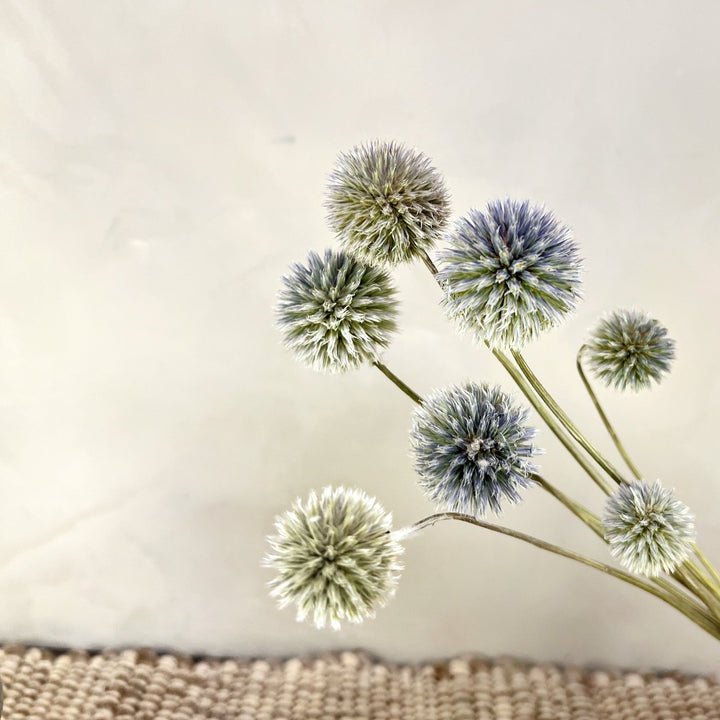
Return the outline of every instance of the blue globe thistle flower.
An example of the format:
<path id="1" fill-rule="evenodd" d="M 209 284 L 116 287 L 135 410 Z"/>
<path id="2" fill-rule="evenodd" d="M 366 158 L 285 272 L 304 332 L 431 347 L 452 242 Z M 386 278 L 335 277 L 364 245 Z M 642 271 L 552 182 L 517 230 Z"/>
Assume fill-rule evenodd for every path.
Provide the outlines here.
<path id="1" fill-rule="evenodd" d="M 329 225 L 337 234 L 344 248 L 370 263 L 393 265 L 411 260 L 429 250 L 448 221 L 450 210 L 449 197 L 442 178 L 426 155 L 395 142 L 374 141 L 355 147 L 347 153 L 340 154 L 337 164 L 330 176 L 326 196 Z"/>
<path id="2" fill-rule="evenodd" d="M 514 406 L 509 396 L 498 387 L 468 383 L 462 386 L 439 390 L 430 395 L 415 412 L 411 440 L 421 487 L 429 497 L 444 509 L 473 515 L 484 514 L 488 507 L 496 513 L 500 512 L 503 497 L 514 503 L 521 499 L 518 490 L 532 483 L 528 476 L 538 469 L 529 459 L 540 452 L 529 442 L 537 433 L 536 429 L 525 425 L 528 413 L 527 409 Z"/>
<path id="3" fill-rule="evenodd" d="M 686 505 L 673 498 L 673 491 L 664 489 L 657 480 L 653 485 L 639 482 L 623 485 L 608 498 L 604 515 L 605 537 L 609 544 L 612 555 L 633 572 L 650 577 L 657 576 L 663 572 L 670 573 L 690 555 L 695 537 L 694 519 Z"/>
<path id="4" fill-rule="evenodd" d="M 313 252 L 308 253 L 307 265 L 295 264 L 291 266 L 291 273 L 283 278 L 284 285 L 279 295 L 277 314 L 285 345 L 306 365 L 320 371 L 343 372 L 356 368 L 366 361 L 374 361 L 380 351 L 388 346 L 392 334 L 397 328 L 398 305 L 396 291 L 387 272 L 364 263 L 341 251 L 327 250 L 323 257 Z"/>
<path id="5" fill-rule="evenodd" d="M 601 320 L 585 347 L 594 374 L 608 386 L 614 385 L 616 389 L 623 390 L 627 388 L 637 391 L 651 386 L 652 382 L 659 382 L 663 374 L 669 371 L 671 362 L 674 357 L 675 342 L 667 336 L 667 328 L 642 311 L 634 310 L 617 310 Z"/>
<path id="6" fill-rule="evenodd" d="M 559 324 L 564 315 L 574 309 L 579 293 L 581 262 L 569 229 L 541 206 L 505 199 L 490 202 L 485 213 L 472 209 L 467 217 L 460 219 L 446 237 L 449 246 L 438 253 L 440 271 L 438 277 L 445 289 L 444 305 L 449 315 L 478 338 L 493 347 L 516 349 L 537 338 L 541 332 Z"/>
<path id="7" fill-rule="evenodd" d="M 375 615 L 375 608 L 383 605 L 395 591 L 401 567 L 402 547 L 391 532 L 392 518 L 377 501 L 359 490 L 327 487 L 318 495 L 313 491 L 306 502 L 297 500 L 294 507 L 276 520 L 277 535 L 268 538 L 272 551 L 264 560 L 264 565 L 275 570 L 277 574 L 270 584 L 272 596 L 278 599 L 280 607 L 296 603 L 298 621 L 309 619 L 320 629 L 328 624 L 338 630 L 342 621 L 359 622 Z"/>

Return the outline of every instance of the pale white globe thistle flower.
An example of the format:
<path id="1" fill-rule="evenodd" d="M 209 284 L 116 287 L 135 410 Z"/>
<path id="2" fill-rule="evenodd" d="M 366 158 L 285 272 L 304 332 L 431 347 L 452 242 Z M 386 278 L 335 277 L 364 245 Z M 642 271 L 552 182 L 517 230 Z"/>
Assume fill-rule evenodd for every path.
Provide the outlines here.
<path id="1" fill-rule="evenodd" d="M 399 562 L 404 549 L 391 531 L 392 518 L 375 499 L 356 489 L 326 487 L 319 495 L 312 491 L 305 503 L 298 499 L 293 507 L 275 521 L 277 534 L 268 538 L 272 549 L 263 563 L 278 573 L 270 584 L 272 596 L 277 598 L 281 607 L 294 603 L 297 607 L 297 621 L 310 620 L 319 628 L 329 625 L 338 630 L 342 621 L 357 623 L 374 616 L 376 607 L 383 606 L 394 593 L 402 566 Z"/>
<path id="2" fill-rule="evenodd" d="M 665 572 L 670 573 L 689 556 L 695 537 L 694 519 L 687 506 L 674 498 L 672 490 L 664 489 L 657 480 L 653 485 L 642 482 L 621 485 L 607 500 L 603 521 L 605 528 L 605 537 L 609 544 L 612 555 L 631 571 L 644 576 L 653 577 Z"/>
<path id="3" fill-rule="evenodd" d="M 393 266 L 422 256 L 429 251 L 448 221 L 450 210 L 449 196 L 442 178 L 426 155 L 396 142 L 373 141 L 355 147 L 347 153 L 340 154 L 335 168 L 329 178 L 325 202 L 328 222 L 337 235 L 344 248 L 370 263 Z"/>
<path id="4" fill-rule="evenodd" d="M 309 252 L 307 265 L 292 264 L 290 274 L 284 276 L 277 309 L 278 323 L 283 333 L 284 343 L 302 363 L 316 370 L 339 373 L 354 369 L 366 362 L 374 362 L 381 351 L 388 346 L 392 335 L 397 329 L 398 302 L 395 288 L 387 271 L 366 264 L 346 252 L 329 250 L 323 256 Z"/>
<path id="5" fill-rule="evenodd" d="M 538 431 L 526 425 L 528 410 L 514 405 L 510 397 L 498 387 L 484 384 L 468 383 L 459 387 L 455 386 L 437 391 L 427 397 L 415 412 L 411 440 L 421 487 L 440 509 L 472 514 L 484 514 L 488 508 L 499 514 L 503 500 L 514 502 L 520 501 L 520 490 L 533 483 L 529 476 L 538 469 L 530 459 L 540 452 L 530 441 Z"/>
<path id="6" fill-rule="evenodd" d="M 636 310 L 626 310 L 620 309 L 613 312 L 601 320 L 593 331 L 585 349 L 591 368 L 598 379 L 620 390 L 628 388 L 635 391 L 650 387 L 653 382 L 660 382 L 663 375 L 669 371 L 674 355 L 675 342 L 667 336 L 667 331 L 665 327 L 646 313 Z"/>
<path id="7" fill-rule="evenodd" d="M 474 210 L 458 221 L 446 236 L 447 247 L 438 252 L 439 271 L 438 278 L 445 290 L 444 306 L 450 317 L 480 340 L 494 347 L 518 349 L 536 338 L 544 331 L 558 325 L 566 314 L 573 310 L 579 297 L 581 261 L 570 230 L 540 205 L 506 199 L 489 202 L 486 212 Z"/>

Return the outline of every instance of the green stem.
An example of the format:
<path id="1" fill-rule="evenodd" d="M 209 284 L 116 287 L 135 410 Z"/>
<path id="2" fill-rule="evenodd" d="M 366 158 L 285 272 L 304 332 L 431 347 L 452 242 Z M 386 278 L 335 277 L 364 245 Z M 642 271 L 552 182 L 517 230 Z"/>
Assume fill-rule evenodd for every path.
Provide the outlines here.
<path id="1" fill-rule="evenodd" d="M 558 404 L 533 372 L 519 351 L 512 351 L 513 356 L 522 372 L 530 384 L 550 410 L 570 434 L 617 484 L 623 484 L 627 482 L 618 471 L 580 431 Z"/>
<path id="2" fill-rule="evenodd" d="M 693 543 L 693 549 L 696 555 L 700 561 L 715 581 L 718 587 L 720 587 L 720 575 L 716 569 L 705 555 L 701 551 L 697 544 Z"/>
<path id="3" fill-rule="evenodd" d="M 379 369 L 384 375 L 417 404 L 422 404 L 422 398 L 392 372 L 384 364 L 377 360 L 372 364 Z"/>
<path id="4" fill-rule="evenodd" d="M 411 526 L 413 531 L 422 529 L 443 520 L 458 520 L 488 530 L 513 537 L 553 553 L 576 561 L 587 566 L 591 567 L 641 589 L 671 605 L 684 614 L 693 622 L 717 639 L 720 639 L 720 622 L 716 622 L 686 603 L 678 604 L 677 599 L 665 589 L 656 586 L 646 581 L 601 562 L 520 532 L 501 526 L 494 525 L 465 514 L 454 512 L 444 512 L 432 515 L 422 519 Z"/>
<path id="5" fill-rule="evenodd" d="M 687 561 L 676 568 L 672 575 L 675 579 L 686 587 L 700 599 L 720 623 L 720 598 L 706 585 L 701 572 L 691 563 Z"/>
<path id="6" fill-rule="evenodd" d="M 420 250 L 419 254 L 422 260 L 428 269 L 434 277 L 437 276 L 438 270 L 436 266 L 431 259 L 428 254 L 424 250 Z"/>
<path id="7" fill-rule="evenodd" d="M 610 421 L 603 409 L 586 375 L 582 366 L 582 357 L 588 346 L 583 345 L 578 352 L 576 359 L 576 366 L 581 379 L 594 405 L 596 410 L 613 442 L 626 464 L 633 474 L 638 480 L 642 480 L 642 474 L 631 459 Z"/>
<path id="8" fill-rule="evenodd" d="M 535 394 L 533 390 L 523 375 L 507 356 L 497 348 L 490 348 L 493 354 L 505 368 L 533 407 L 542 418 L 553 433 L 578 463 L 605 494 L 610 495 L 613 489 L 573 443 L 571 439 L 548 409 Z"/>
<path id="9" fill-rule="evenodd" d="M 534 473 L 531 478 L 537 482 L 543 489 L 558 500 L 589 527 L 605 542 L 604 529 L 600 518 L 593 513 L 588 509 L 565 494 L 544 478 Z"/>

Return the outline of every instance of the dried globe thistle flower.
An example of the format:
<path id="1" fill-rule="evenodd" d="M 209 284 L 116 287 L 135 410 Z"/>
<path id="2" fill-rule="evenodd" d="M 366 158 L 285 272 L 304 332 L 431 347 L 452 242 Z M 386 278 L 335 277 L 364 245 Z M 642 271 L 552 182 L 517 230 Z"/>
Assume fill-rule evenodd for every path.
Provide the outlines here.
<path id="1" fill-rule="evenodd" d="M 374 607 L 383 605 L 395 590 L 401 565 L 400 559 L 403 549 L 390 531 L 392 519 L 376 501 L 359 490 L 327 487 L 318 495 L 313 491 L 306 502 L 297 501 L 292 509 L 276 520 L 277 535 L 269 538 L 272 550 L 263 563 L 278 572 L 271 584 L 271 595 L 277 598 L 281 607 L 296 603 L 298 621 L 310 619 L 320 628 L 328 624 L 338 630 L 341 621 L 359 622 L 374 615 Z"/>
<path id="2" fill-rule="evenodd" d="M 569 229 L 541 206 L 507 199 L 490 201 L 486 213 L 471 209 L 467 217 L 459 220 L 447 237 L 449 247 L 439 252 L 440 271 L 438 277 L 446 291 L 444 304 L 448 314 L 481 340 L 495 346 L 517 349 L 538 336 L 542 331 L 557 325 L 565 314 L 574 308 L 579 292 L 581 262 Z"/>
<path id="3" fill-rule="evenodd" d="M 650 387 L 653 381 L 659 382 L 663 374 L 669 371 L 671 361 L 674 357 L 674 341 L 667 337 L 667 331 L 665 327 L 645 313 L 635 310 L 617 310 L 601 320 L 593 332 L 590 340 L 585 347 L 594 374 L 608 386 L 613 385 L 618 389 L 623 390 L 628 387 L 635 391 Z"/>
<path id="4" fill-rule="evenodd" d="M 612 555 L 631 571 L 650 577 L 656 576 L 663 572 L 670 573 L 690 554 L 695 537 L 694 519 L 689 510 L 683 503 L 673 498 L 673 491 L 664 489 L 657 480 L 653 485 L 639 482 L 623 485 L 608 498 L 604 515 L 605 537 L 609 544 Z"/>
<path id="5" fill-rule="evenodd" d="M 528 441 L 536 435 L 536 429 L 524 426 L 528 411 L 513 405 L 509 396 L 498 387 L 468 383 L 462 386 L 439 390 L 425 399 L 415 413 L 411 439 L 421 486 L 428 496 L 444 509 L 476 515 L 481 514 L 489 507 L 496 513 L 500 513 L 502 497 L 516 503 L 520 498 L 518 489 L 530 485 L 528 476 L 537 469 L 529 459 L 540 452 Z"/>
<path id="6" fill-rule="evenodd" d="M 343 372 L 356 368 L 366 361 L 374 361 L 380 351 L 388 346 L 391 334 L 396 330 L 397 305 L 396 291 L 387 272 L 368 265 L 341 251 L 327 250 L 323 257 L 313 252 L 309 252 L 307 265 L 295 264 L 291 266 L 291 273 L 283 278 L 284 286 L 280 293 L 277 311 L 279 324 L 283 332 L 285 345 L 306 365 L 320 371 Z"/>
<path id="7" fill-rule="evenodd" d="M 336 167 L 330 175 L 326 198 L 329 225 L 336 233 L 345 248 L 370 263 L 394 265 L 421 256 L 431 248 L 436 238 L 446 225 L 450 211 L 449 197 L 442 178 L 424 154 L 394 142 L 375 141 L 355 147 L 347 153 L 340 154 Z"/>

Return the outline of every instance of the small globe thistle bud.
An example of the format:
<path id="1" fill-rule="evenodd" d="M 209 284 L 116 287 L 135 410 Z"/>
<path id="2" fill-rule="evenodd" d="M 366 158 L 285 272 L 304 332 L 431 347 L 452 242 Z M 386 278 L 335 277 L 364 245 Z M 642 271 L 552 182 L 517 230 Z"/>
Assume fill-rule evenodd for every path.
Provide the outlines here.
<path id="1" fill-rule="evenodd" d="M 290 275 L 283 277 L 284 286 L 279 295 L 277 314 L 285 345 L 306 365 L 320 371 L 343 372 L 356 368 L 366 361 L 374 361 L 380 351 L 388 346 L 392 333 L 396 331 L 397 304 L 396 291 L 387 272 L 364 263 L 341 251 L 326 250 L 324 258 L 313 252 L 309 252 L 307 265 L 293 264 Z"/>
<path id="2" fill-rule="evenodd" d="M 485 341 L 494 347 L 517 349 L 539 336 L 542 331 L 558 325 L 564 315 L 574 309 L 579 293 L 581 263 L 570 230 L 541 206 L 507 199 L 491 201 L 485 213 L 472 209 L 466 218 L 460 219 L 446 237 L 449 247 L 438 253 L 440 271 L 438 277 L 446 292 L 444 306 L 449 315 L 481 341 Z"/>
<path id="3" fill-rule="evenodd" d="M 278 574 L 270 583 L 271 595 L 278 599 L 280 607 L 296 603 L 298 621 L 309 619 L 319 628 L 329 624 L 337 630 L 342 620 L 357 623 L 374 615 L 376 606 L 383 606 L 388 598 L 394 594 L 401 567 L 400 560 L 403 549 L 390 531 L 392 519 L 376 501 L 359 490 L 327 487 L 318 495 L 313 491 L 306 502 L 297 500 L 294 507 L 276 520 L 277 535 L 268 538 L 272 549 L 262 564 L 275 570 Z"/>
<path id="4" fill-rule="evenodd" d="M 612 385 L 621 390 L 628 388 L 635 391 L 650 387 L 653 381 L 659 382 L 663 374 L 669 371 L 671 362 L 674 357 L 674 341 L 667 337 L 667 331 L 665 327 L 645 313 L 635 310 L 616 310 L 600 321 L 586 346 L 587 355 L 594 374 L 608 386 Z"/>
<path id="5" fill-rule="evenodd" d="M 690 555 L 695 537 L 694 519 L 689 510 L 683 503 L 673 498 L 673 492 L 663 488 L 657 480 L 653 485 L 639 482 L 623 485 L 608 498 L 603 521 L 605 528 L 605 538 L 609 542 L 611 554 L 632 572 L 651 577 L 657 576 L 663 572 L 670 573 Z"/>
<path id="6" fill-rule="evenodd" d="M 538 468 L 529 459 L 540 452 L 529 442 L 536 434 L 536 429 L 525 426 L 528 410 L 514 406 L 510 398 L 498 387 L 468 383 L 462 386 L 439 390 L 427 397 L 415 412 L 411 439 L 421 486 L 427 495 L 443 509 L 475 515 L 484 513 L 488 507 L 496 513 L 500 512 L 503 497 L 515 503 L 520 499 L 518 490 L 532 483 L 528 476 Z"/>
<path id="7" fill-rule="evenodd" d="M 393 265 L 410 260 L 431 249 L 436 238 L 446 225 L 450 211 L 449 197 L 442 178 L 425 155 L 395 142 L 374 141 L 353 148 L 349 153 L 340 154 L 336 167 L 330 175 L 326 198 L 329 225 L 337 234 L 344 248 L 370 263 Z"/>

